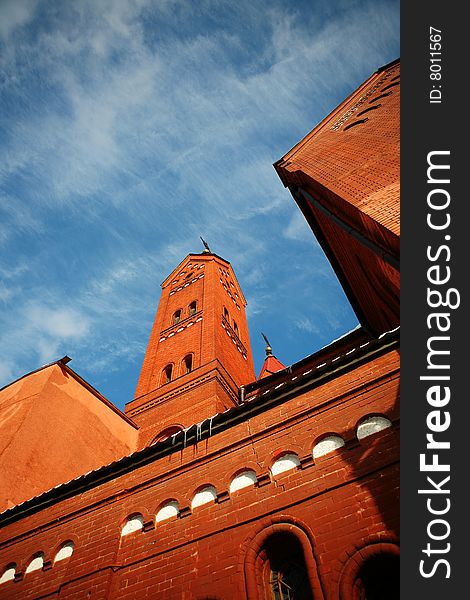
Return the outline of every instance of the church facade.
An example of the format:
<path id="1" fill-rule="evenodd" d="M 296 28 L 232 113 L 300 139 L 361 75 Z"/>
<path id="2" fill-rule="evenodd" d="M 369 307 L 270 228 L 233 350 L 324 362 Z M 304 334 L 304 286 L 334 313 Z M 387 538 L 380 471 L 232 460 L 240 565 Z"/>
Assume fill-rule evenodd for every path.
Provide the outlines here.
<path id="1" fill-rule="evenodd" d="M 0 598 L 250 599 L 390 600 L 398 597 L 399 384 L 398 275 L 398 224 L 399 62 L 380 69 L 274 166 L 325 250 L 360 320 L 360 327 L 287 368 L 267 349 L 266 361 L 257 380 L 254 372 L 243 292 L 230 262 L 208 250 L 188 255 L 165 280 L 134 398 L 122 414 L 68 366 L 67 357 L 29 374 L 0 391 L 0 415 L 7 426 L 0 428 L 5 449 L 17 443 L 16 458 L 5 450 L 0 461 L 4 476 L 0 520 Z M 54 419 L 46 418 L 51 397 L 59 410 Z"/>

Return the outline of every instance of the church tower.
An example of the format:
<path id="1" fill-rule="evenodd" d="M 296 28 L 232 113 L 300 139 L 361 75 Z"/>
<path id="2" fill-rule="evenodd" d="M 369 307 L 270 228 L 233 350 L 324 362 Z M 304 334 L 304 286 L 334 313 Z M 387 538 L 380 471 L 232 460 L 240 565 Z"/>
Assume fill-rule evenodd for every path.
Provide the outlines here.
<path id="1" fill-rule="evenodd" d="M 236 405 L 240 386 L 255 380 L 254 369 L 245 310 L 246 301 L 230 264 L 206 248 L 203 253 L 188 255 L 162 283 L 162 293 L 139 378 L 134 400 L 127 404 L 125 412 L 140 426 L 140 448 L 170 435 Z"/>

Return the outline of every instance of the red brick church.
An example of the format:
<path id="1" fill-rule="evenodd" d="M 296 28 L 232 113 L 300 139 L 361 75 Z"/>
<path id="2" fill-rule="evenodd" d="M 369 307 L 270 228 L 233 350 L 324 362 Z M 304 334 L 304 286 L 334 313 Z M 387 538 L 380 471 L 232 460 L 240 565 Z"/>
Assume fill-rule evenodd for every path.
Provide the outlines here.
<path id="1" fill-rule="evenodd" d="M 286 368 L 267 344 L 265 363 L 257 379 L 254 371 L 243 291 L 230 262 L 209 250 L 188 255 L 165 280 L 135 395 L 123 413 L 69 367 L 68 356 L 28 374 L 0 390 L 0 599 L 82 599 L 255 600 L 390 600 L 398 598 L 399 379 L 399 61 L 378 70 L 274 166 L 283 184 L 287 186 L 329 259 L 357 315 L 361 326 L 313 354 Z"/>

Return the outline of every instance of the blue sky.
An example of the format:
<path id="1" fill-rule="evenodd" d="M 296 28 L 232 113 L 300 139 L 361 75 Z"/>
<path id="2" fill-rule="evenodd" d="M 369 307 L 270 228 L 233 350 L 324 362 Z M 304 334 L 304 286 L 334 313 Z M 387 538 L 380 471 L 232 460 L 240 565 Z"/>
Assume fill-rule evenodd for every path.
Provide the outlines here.
<path id="1" fill-rule="evenodd" d="M 399 3 L 390 1 L 304 1 L 72 0 L 65 2 L 34 0 L 0 0 L 0 386 L 66 354 L 74 358 L 70 366 L 121 408 L 132 399 L 160 293 L 160 283 L 188 253 L 201 251 L 200 234 L 208 241 L 213 251 L 231 262 L 246 297 L 256 372 L 264 360 L 264 344 L 259 331 L 266 333 L 278 358 L 287 365 L 301 359 L 356 326 L 357 321 L 326 259 L 272 165 L 377 68 L 399 56 Z"/>

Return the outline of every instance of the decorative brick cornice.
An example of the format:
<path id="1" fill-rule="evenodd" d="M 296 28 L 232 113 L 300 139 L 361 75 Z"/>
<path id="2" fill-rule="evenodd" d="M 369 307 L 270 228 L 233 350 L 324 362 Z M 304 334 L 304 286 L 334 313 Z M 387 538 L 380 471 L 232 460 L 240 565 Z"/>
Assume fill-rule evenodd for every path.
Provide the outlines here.
<path id="1" fill-rule="evenodd" d="M 228 320 L 225 316 L 222 316 L 222 327 L 226 330 L 229 337 L 231 337 L 240 353 L 246 358 L 247 354 L 247 350 L 239 338 L 237 334 L 230 324 Z"/>
<path id="2" fill-rule="evenodd" d="M 182 285 L 169 292 L 170 297 L 171 296 L 199 280 L 200 279 L 204 278 L 204 273 L 201 274 Z"/>
<path id="3" fill-rule="evenodd" d="M 171 333 L 175 334 L 178 333 L 189 326 L 191 326 L 198 322 L 202 320 L 202 310 L 195 312 L 195 314 L 185 318 L 165 329 L 160 332 L 160 338 L 166 339 Z M 162 341 L 162 339 L 159 340 Z"/>
<path id="4" fill-rule="evenodd" d="M 136 415 L 146 411 L 158 405 L 165 403 L 176 396 L 187 392 L 202 384 L 214 379 L 217 379 L 218 381 L 224 389 L 233 400 L 236 405 L 238 399 L 232 388 L 226 383 L 225 379 L 216 372 L 212 371 L 190 382 L 186 385 L 178 387 L 167 394 L 158 397 L 145 403 L 139 407 L 128 412 L 129 417 L 133 417 Z"/>

